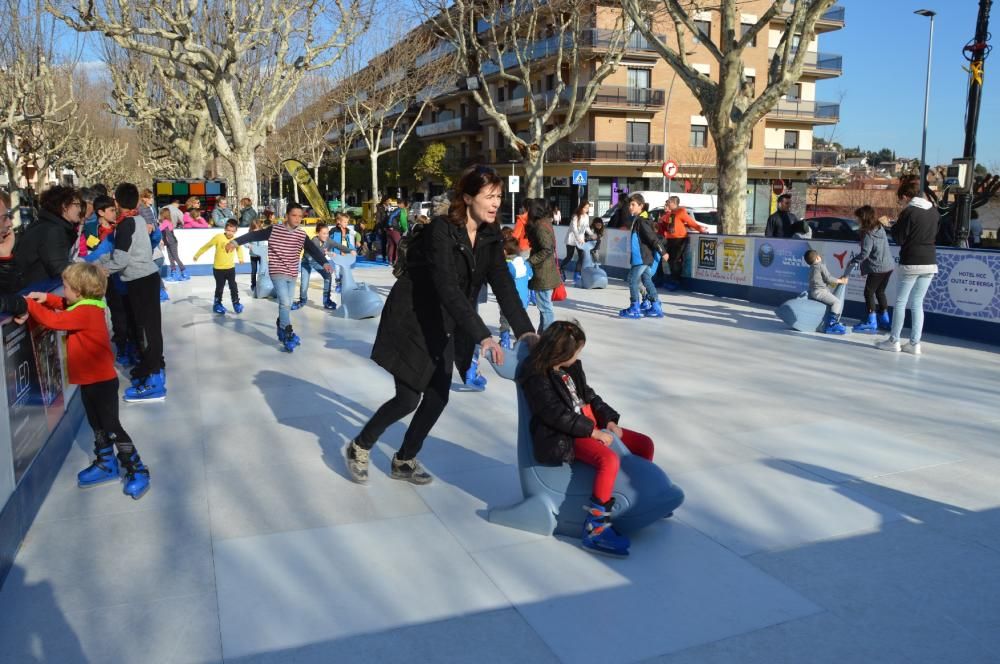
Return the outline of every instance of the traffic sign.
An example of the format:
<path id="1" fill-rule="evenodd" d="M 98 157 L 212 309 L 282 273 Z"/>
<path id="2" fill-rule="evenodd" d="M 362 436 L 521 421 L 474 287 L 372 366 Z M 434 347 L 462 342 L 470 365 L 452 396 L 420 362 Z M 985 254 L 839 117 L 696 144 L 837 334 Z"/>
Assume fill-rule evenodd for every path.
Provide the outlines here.
<path id="1" fill-rule="evenodd" d="M 508 176 L 508 192 L 513 194 L 514 193 L 519 193 L 519 182 L 520 178 L 516 175 Z"/>
<path id="2" fill-rule="evenodd" d="M 588 179 L 588 171 L 584 170 L 574 170 L 572 174 L 572 184 L 575 186 L 586 186 Z"/>
<path id="3" fill-rule="evenodd" d="M 679 167 L 677 163 L 673 160 L 669 160 L 663 163 L 661 171 L 664 177 L 672 180 L 679 172 Z"/>

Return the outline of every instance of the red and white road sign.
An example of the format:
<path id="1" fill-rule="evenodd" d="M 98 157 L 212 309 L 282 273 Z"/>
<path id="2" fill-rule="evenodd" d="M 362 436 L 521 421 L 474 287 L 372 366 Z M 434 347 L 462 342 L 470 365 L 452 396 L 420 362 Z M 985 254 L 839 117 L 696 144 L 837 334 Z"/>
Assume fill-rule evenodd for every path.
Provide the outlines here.
<path id="1" fill-rule="evenodd" d="M 678 173 L 679 167 L 677 163 L 673 160 L 669 160 L 663 163 L 661 170 L 664 176 L 665 177 L 672 180 Z"/>

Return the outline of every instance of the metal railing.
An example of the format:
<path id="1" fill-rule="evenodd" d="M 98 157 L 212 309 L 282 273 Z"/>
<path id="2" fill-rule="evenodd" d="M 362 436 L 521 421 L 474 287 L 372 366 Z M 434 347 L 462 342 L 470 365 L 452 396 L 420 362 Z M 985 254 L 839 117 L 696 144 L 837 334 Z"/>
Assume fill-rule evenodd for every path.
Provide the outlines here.
<path id="1" fill-rule="evenodd" d="M 838 103 L 798 100 L 781 99 L 775 107 L 770 111 L 769 116 L 777 118 L 796 119 L 837 120 L 839 116 L 840 105 Z"/>
<path id="2" fill-rule="evenodd" d="M 826 53 L 820 53 L 809 51 L 805 56 L 803 68 L 807 71 L 826 73 L 835 73 L 840 74 L 843 70 L 843 58 L 841 55 Z M 773 57 L 777 49 L 771 48 L 769 51 L 769 59 Z M 794 54 L 797 49 L 793 49 Z"/>
<path id="3" fill-rule="evenodd" d="M 834 5 L 821 15 L 819 20 L 823 22 L 844 23 L 846 16 L 845 7 L 838 5 Z M 783 18 L 787 18 L 794 11 L 794 0 L 787 0 L 780 8 L 774 19 Z"/>
<path id="4" fill-rule="evenodd" d="M 820 151 L 793 149 L 767 149 L 764 156 L 764 165 L 770 166 L 804 168 L 809 168 L 817 166 L 836 165 L 836 152 L 830 151 Z"/>
<path id="5" fill-rule="evenodd" d="M 597 94 L 594 100 L 594 105 L 627 106 L 632 107 L 659 108 L 665 106 L 665 90 L 619 86 L 604 85 L 599 87 Z M 582 99 L 584 88 L 580 88 L 579 94 Z"/>
<path id="6" fill-rule="evenodd" d="M 627 162 L 656 163 L 663 162 L 663 146 L 636 143 L 592 142 L 560 142 L 548 150 L 546 157 L 547 161 L 554 162 Z"/>
<path id="7" fill-rule="evenodd" d="M 457 117 L 446 120 L 421 125 L 416 128 L 415 132 L 418 137 L 427 137 L 462 131 L 478 131 L 481 127 L 477 118 L 467 117 Z"/>

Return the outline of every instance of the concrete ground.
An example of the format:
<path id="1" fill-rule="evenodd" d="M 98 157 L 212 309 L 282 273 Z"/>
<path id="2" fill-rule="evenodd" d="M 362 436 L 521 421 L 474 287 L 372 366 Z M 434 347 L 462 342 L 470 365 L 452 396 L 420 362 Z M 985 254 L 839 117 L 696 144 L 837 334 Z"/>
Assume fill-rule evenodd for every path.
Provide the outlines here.
<path id="1" fill-rule="evenodd" d="M 580 319 L 590 338 L 583 357 L 591 384 L 623 414 L 622 425 L 652 434 L 657 443 L 656 460 L 687 493 L 677 515 L 635 536 L 630 560 L 614 560 L 587 554 L 574 540 L 541 537 L 491 524 L 483 518 L 487 507 L 512 503 L 520 496 L 514 461 L 514 386 L 491 373 L 486 393 L 455 392 L 420 456 L 438 479 L 420 488 L 388 479 L 389 459 L 405 428 L 394 425 L 377 448 L 370 487 L 348 481 L 341 449 L 392 390 L 389 376 L 367 359 L 378 322 L 337 320 L 314 303 L 292 316 L 304 343 L 292 356 L 279 352 L 274 336 L 275 303 L 246 298 L 243 316 L 211 314 L 211 279 L 201 277 L 170 286 L 172 300 L 163 306 L 169 397 L 161 404 L 122 404 L 123 421 L 152 471 L 153 489 L 138 503 L 125 498 L 116 485 L 78 490 L 74 474 L 88 463 L 92 436 L 85 424 L 21 549 L 0 596 L 0 662 L 283 662 L 637 662 L 688 663 L 999 662 L 1000 653 L 1000 363 L 995 349 L 942 338 L 927 338 L 922 358 L 875 351 L 869 336 L 830 337 L 785 331 L 767 308 L 712 297 L 666 295 L 666 320 L 620 321 L 615 314 L 628 297 L 619 281 L 606 291 L 571 291 L 556 313 Z M 386 290 L 393 279 L 386 268 L 358 270 L 358 277 Z M 482 307 L 487 323 L 497 325 L 496 306 Z"/>

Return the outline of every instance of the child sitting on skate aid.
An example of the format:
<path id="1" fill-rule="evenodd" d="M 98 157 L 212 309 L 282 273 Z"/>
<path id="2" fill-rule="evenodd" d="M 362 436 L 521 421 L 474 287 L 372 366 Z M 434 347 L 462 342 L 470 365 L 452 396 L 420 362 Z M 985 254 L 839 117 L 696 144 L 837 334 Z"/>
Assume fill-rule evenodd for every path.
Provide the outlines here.
<path id="1" fill-rule="evenodd" d="M 614 503 L 612 493 L 619 468 L 619 456 L 610 448 L 616 436 L 634 454 L 652 461 L 654 446 L 649 436 L 619 427 L 620 415 L 597 395 L 588 384 L 579 358 L 586 341 L 585 333 L 575 321 L 555 321 L 546 329 L 526 360 L 526 369 L 520 381 L 532 413 L 530 425 L 533 439 L 535 457 L 539 463 L 555 464 L 570 463 L 575 459 L 595 467 L 596 473 L 590 504 L 583 507 L 587 514 L 582 536 L 582 547 L 592 552 L 621 557 L 627 556 L 630 544 L 629 539 L 612 528 L 610 517 Z"/>

